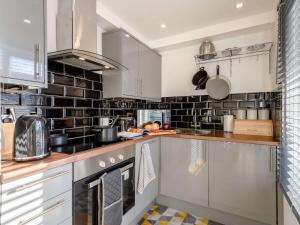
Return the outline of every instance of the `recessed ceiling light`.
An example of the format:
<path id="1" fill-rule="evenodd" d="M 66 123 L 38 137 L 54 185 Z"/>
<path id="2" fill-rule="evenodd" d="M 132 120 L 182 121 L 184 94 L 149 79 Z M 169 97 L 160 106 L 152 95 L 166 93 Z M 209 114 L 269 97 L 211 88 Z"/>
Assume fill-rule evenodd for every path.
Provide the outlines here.
<path id="1" fill-rule="evenodd" d="M 29 24 L 31 23 L 31 20 L 28 19 L 24 19 L 23 22 Z"/>
<path id="2" fill-rule="evenodd" d="M 240 2 L 236 4 L 236 8 L 238 9 L 243 7 L 243 2 Z"/>
<path id="3" fill-rule="evenodd" d="M 129 38 L 131 36 L 129 34 L 125 34 L 125 37 Z"/>
<path id="4" fill-rule="evenodd" d="M 104 66 L 105 69 L 110 69 L 110 67 L 108 66 Z"/>
<path id="5" fill-rule="evenodd" d="M 161 24 L 161 28 L 164 29 L 166 28 L 166 25 L 165 24 Z"/>
<path id="6" fill-rule="evenodd" d="M 79 57 L 79 60 L 85 61 L 85 58 L 81 57 Z"/>

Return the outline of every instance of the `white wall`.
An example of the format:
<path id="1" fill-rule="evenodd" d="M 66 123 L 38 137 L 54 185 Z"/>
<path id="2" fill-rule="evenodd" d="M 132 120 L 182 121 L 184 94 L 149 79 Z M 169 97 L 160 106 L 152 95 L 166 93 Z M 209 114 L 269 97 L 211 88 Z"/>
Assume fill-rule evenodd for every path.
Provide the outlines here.
<path id="1" fill-rule="evenodd" d="M 197 70 L 197 67 L 194 60 L 194 57 L 198 52 L 201 42 L 183 47 L 175 47 L 171 49 L 161 50 L 160 53 L 162 56 L 162 94 L 164 97 L 171 96 L 181 96 L 206 94 L 206 91 L 196 91 L 191 82 L 193 76 Z M 273 59 L 271 67 L 272 67 L 271 74 L 269 74 L 269 56 L 262 56 L 258 57 L 254 57 L 238 60 L 239 59 L 233 60 L 233 68 L 232 75 L 230 75 L 229 62 L 220 62 L 220 73 L 226 77 L 227 77 L 231 84 L 232 89 L 231 93 L 269 91 L 273 91 L 275 82 L 274 61 Z M 213 41 L 217 50 L 221 50 L 232 47 L 241 47 L 264 42 L 273 42 L 274 36 L 273 28 L 269 28 L 262 30 L 249 31 L 242 33 L 215 39 Z M 211 77 L 216 74 L 215 69 L 217 63 L 206 64 L 205 68 Z M 273 51 L 272 55 L 275 55 L 275 51 Z"/>

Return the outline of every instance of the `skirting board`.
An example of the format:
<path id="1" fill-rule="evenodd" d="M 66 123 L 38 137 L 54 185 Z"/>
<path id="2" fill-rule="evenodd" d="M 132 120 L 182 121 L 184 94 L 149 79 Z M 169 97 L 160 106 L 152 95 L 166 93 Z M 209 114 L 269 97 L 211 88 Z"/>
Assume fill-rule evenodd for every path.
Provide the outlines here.
<path id="1" fill-rule="evenodd" d="M 237 216 L 233 215 L 217 210 L 204 207 L 200 206 L 180 200 L 173 198 L 161 195 L 159 195 L 156 202 L 159 204 L 163 205 L 183 211 L 187 212 L 193 215 L 198 216 L 204 217 L 217 222 L 222 223 L 226 225 L 267 225 L 269 224 L 262 223 Z"/>

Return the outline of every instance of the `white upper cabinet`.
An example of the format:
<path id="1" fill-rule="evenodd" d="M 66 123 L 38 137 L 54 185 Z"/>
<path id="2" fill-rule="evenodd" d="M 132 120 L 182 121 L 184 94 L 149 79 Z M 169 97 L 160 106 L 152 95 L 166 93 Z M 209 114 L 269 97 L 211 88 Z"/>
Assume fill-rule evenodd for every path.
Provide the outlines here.
<path id="1" fill-rule="evenodd" d="M 127 68 L 127 70 L 117 71 L 105 71 L 103 76 L 104 84 L 104 98 L 121 97 L 127 97 L 144 99 L 149 100 L 160 100 L 161 96 L 161 56 L 153 50 L 145 46 L 123 30 L 103 34 L 102 47 L 103 55 L 120 63 Z"/>
<path id="2" fill-rule="evenodd" d="M 14 0 L 0 0 L 0 13 L 1 17 L 0 24 L 0 82 L 40 87 L 45 87 L 47 82 L 47 71 L 46 38 L 46 5 L 46 1 L 40 0 L 28 0 L 24 1 Z"/>

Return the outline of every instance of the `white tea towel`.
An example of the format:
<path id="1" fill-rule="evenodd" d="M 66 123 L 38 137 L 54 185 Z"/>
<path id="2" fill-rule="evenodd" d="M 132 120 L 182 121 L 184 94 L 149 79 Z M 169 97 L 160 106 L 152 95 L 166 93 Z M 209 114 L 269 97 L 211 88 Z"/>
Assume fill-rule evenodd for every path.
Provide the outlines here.
<path id="1" fill-rule="evenodd" d="M 138 180 L 138 184 L 137 189 L 138 193 L 142 194 L 149 183 L 155 179 L 156 177 L 152 160 L 150 150 L 149 144 L 147 143 L 145 143 L 142 145 L 140 162 L 139 169 Z"/>

